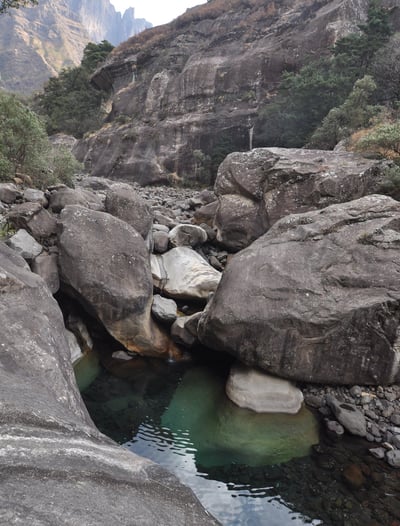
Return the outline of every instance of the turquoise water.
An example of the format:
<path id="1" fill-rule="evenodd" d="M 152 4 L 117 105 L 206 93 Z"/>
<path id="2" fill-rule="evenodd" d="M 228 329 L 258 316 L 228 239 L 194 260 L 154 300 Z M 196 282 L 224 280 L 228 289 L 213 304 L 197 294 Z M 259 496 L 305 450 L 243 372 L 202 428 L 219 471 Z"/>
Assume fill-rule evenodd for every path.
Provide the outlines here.
<path id="1" fill-rule="evenodd" d="M 147 360 L 138 358 L 126 363 L 106 361 L 113 374 L 103 370 L 83 393 L 83 398 L 94 421 L 100 430 L 133 452 L 153 460 L 177 475 L 182 482 L 190 486 L 204 506 L 225 526 L 298 526 L 307 524 L 333 526 L 390 526 L 400 515 L 400 477 L 384 463 L 376 461 L 367 452 L 365 444 L 356 439 L 347 438 L 338 442 L 326 436 L 318 437 L 318 428 L 314 416 L 304 409 L 299 415 L 259 415 L 237 407 L 226 398 L 224 391 L 227 370 L 216 366 L 166 364 L 156 360 Z M 344 483 L 343 470 L 350 464 L 360 465 L 365 473 L 366 483 L 362 488 L 354 489 Z"/>
<path id="2" fill-rule="evenodd" d="M 255 468 L 269 466 L 309 454 L 311 446 L 319 441 L 317 424 L 311 413 L 304 409 L 297 415 L 261 415 L 236 407 L 224 394 L 224 377 L 205 366 L 182 367 L 149 362 L 149 367 L 132 368 L 129 375 L 124 369 L 124 379 L 114 377 L 104 372 L 84 393 L 84 399 L 94 421 L 101 430 L 132 451 L 157 462 L 176 474 L 180 480 L 192 488 L 205 507 L 224 524 L 262 526 L 268 513 L 268 524 L 272 526 L 314 524 L 321 524 L 319 520 L 310 521 L 300 513 L 293 511 L 270 483 L 256 484 L 243 480 L 242 471 L 248 479 L 248 467 Z"/>

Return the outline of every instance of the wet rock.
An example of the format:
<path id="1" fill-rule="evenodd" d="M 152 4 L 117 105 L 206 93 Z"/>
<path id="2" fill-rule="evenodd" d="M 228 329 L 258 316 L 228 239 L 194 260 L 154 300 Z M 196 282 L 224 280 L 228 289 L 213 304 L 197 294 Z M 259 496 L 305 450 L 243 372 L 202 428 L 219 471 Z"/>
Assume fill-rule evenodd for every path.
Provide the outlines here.
<path id="1" fill-rule="evenodd" d="M 363 414 L 357 409 L 355 405 L 347 403 L 343 403 L 332 396 L 327 397 L 328 404 L 337 419 L 349 433 L 362 437 L 366 436 L 367 432 L 366 420 Z"/>
<path id="2" fill-rule="evenodd" d="M 226 386 L 226 394 L 234 403 L 240 407 L 250 409 L 258 413 L 284 413 L 295 414 L 299 412 L 303 401 L 303 396 L 300 390 L 296 388 L 293 384 L 280 378 L 274 377 L 263 372 L 239 364 L 232 367 L 230 373 Z"/>
<path id="3" fill-rule="evenodd" d="M 344 427 L 336 421 L 334 420 L 328 420 L 326 423 L 326 427 L 328 431 L 339 437 L 341 437 L 344 433 Z"/>
<path id="4" fill-rule="evenodd" d="M 130 225 L 146 240 L 151 232 L 153 221 L 153 216 L 150 208 L 147 204 L 134 189 L 130 184 L 119 183 L 111 186 L 106 194 L 105 207 L 106 211 L 112 215 L 126 222 Z"/>
<path id="5" fill-rule="evenodd" d="M 32 271 L 34 272 L 43 278 L 52 294 L 54 294 L 59 290 L 60 284 L 58 268 L 58 256 L 55 254 L 42 253 L 35 258 L 32 264 Z"/>
<path id="6" fill-rule="evenodd" d="M 358 489 L 362 488 L 365 484 L 366 480 L 360 467 L 355 464 L 351 464 L 344 469 L 343 473 L 343 477 L 346 483 L 350 488 L 354 489 Z"/>
<path id="7" fill-rule="evenodd" d="M 283 377 L 300 381 L 331 384 L 390 384 L 400 379 L 399 363 L 397 357 L 400 290 L 400 277 L 396 263 L 400 248 L 398 227 L 400 216 L 400 204 L 388 197 L 375 195 L 338 205 L 333 205 L 323 210 L 288 216 L 280 220 L 263 236 L 246 249 L 232 257 L 225 270 L 219 287 L 207 306 L 200 324 L 200 340 L 208 347 L 229 352 L 243 362 Z M 378 260 L 380 272 L 375 271 Z"/>
<path id="8" fill-rule="evenodd" d="M 398 468 L 400 468 L 400 450 L 396 449 L 397 450 L 391 450 L 386 453 L 387 462 L 393 467 Z"/>
<path id="9" fill-rule="evenodd" d="M 42 252 L 43 248 L 26 230 L 21 229 L 9 239 L 6 241 L 7 245 L 15 251 L 26 260 L 32 260 Z"/>
<path id="10" fill-rule="evenodd" d="M 160 295 L 156 294 L 153 298 L 152 309 L 152 313 L 155 318 L 164 323 L 168 324 L 172 324 L 177 318 L 177 305 L 175 301 L 171 299 L 165 298 Z"/>
<path id="11" fill-rule="evenodd" d="M 206 300 L 211 292 L 215 291 L 221 278 L 221 274 L 207 263 L 198 253 L 188 247 L 177 247 L 161 255 L 152 255 L 151 262 L 152 273 L 155 286 L 167 295 L 176 299 L 199 299 Z"/>
<path id="12" fill-rule="evenodd" d="M 169 241 L 172 247 L 184 246 L 188 246 L 193 248 L 200 245 L 204 244 L 208 238 L 207 234 L 204 229 L 198 226 L 194 225 L 184 225 L 180 224 L 173 228 L 169 233 Z"/>
<path id="13" fill-rule="evenodd" d="M 382 447 L 378 447 L 380 448 L 375 448 L 369 449 L 370 454 L 374 456 L 375 458 L 380 459 L 384 459 L 386 454 L 386 450 Z"/>
<path id="14" fill-rule="evenodd" d="M 123 344 L 127 349 L 144 355 L 164 357 L 181 355 L 166 335 L 159 330 L 151 317 L 152 291 L 152 281 L 147 249 L 141 236 L 128 224 L 110 215 L 76 206 L 67 206 L 60 215 L 60 231 L 58 241 L 60 252 L 59 257 L 60 277 L 68 292 L 77 298 L 85 308 L 98 317 L 112 336 Z M 107 239 L 107 243 L 99 244 L 98 239 Z"/>
<path id="15" fill-rule="evenodd" d="M 121 350 L 113 353 L 112 354 L 112 358 L 115 359 L 123 361 L 129 361 L 133 358 L 126 352 Z"/>
<path id="16" fill-rule="evenodd" d="M 395 413 L 391 415 L 390 419 L 391 423 L 392 423 L 397 426 L 400 426 L 400 413 Z"/>

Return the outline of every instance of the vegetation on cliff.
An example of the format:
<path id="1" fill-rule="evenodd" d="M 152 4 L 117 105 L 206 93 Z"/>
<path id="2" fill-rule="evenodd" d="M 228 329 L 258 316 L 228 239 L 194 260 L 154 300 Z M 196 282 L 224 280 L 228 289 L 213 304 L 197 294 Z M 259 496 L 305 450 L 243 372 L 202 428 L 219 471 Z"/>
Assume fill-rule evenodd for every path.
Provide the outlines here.
<path id="1" fill-rule="evenodd" d="M 375 113 L 373 109 L 366 110 L 366 105 L 379 102 L 378 85 L 381 91 L 385 89 L 383 76 L 387 76 L 387 68 L 380 75 L 375 58 L 377 54 L 389 41 L 391 34 L 388 13 L 380 4 L 379 0 L 371 0 L 366 23 L 359 25 L 359 33 L 353 33 L 338 40 L 335 45 L 330 56 L 309 62 L 298 71 L 284 73 L 277 95 L 272 103 L 267 105 L 261 112 L 258 124 L 257 142 L 261 145 L 293 147 L 302 147 L 311 140 L 312 147 L 333 148 L 336 143 L 354 130 L 367 124 L 367 114 L 372 117 Z M 351 105 L 352 112 L 351 118 L 346 113 Z M 359 81 L 366 75 L 370 75 L 369 80 Z M 386 98 L 391 95 L 386 88 Z"/>
<path id="2" fill-rule="evenodd" d="M 90 77 L 100 63 L 102 63 L 114 47 L 106 40 L 98 44 L 90 43 L 85 47 L 81 65 L 77 67 L 64 69 L 58 76 L 50 78 L 43 91 L 37 96 L 36 106 L 40 114 L 42 114 L 46 122 L 46 127 L 49 134 L 59 133 L 60 132 L 72 135 L 77 138 L 81 138 L 85 133 L 100 128 L 105 114 L 101 106 L 110 93 L 94 88 L 90 83 Z"/>

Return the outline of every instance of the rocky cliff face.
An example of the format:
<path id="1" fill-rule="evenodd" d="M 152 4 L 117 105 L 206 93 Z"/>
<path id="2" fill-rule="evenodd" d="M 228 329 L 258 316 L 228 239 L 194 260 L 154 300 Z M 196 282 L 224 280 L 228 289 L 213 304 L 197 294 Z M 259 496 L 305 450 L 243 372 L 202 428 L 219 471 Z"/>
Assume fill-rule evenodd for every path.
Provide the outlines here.
<path id="1" fill-rule="evenodd" d="M 369 0 L 229 0 L 213 0 L 205 4 L 192 9 L 170 24 L 158 27 L 128 41 L 115 50 L 106 65 L 94 75 L 93 82 L 97 85 L 114 89 L 113 108 L 106 127 L 78 146 L 77 154 L 96 175 L 134 180 L 144 185 L 161 180 L 174 174 L 207 182 L 207 178 L 228 152 L 249 149 L 249 132 L 260 108 L 274 93 L 282 71 L 298 67 L 307 55 L 324 53 L 338 38 L 353 30 L 366 18 Z M 387 0 L 387 7 L 395 7 L 395 0 Z"/>
<path id="2" fill-rule="evenodd" d="M 109 0 L 41 0 L 37 7 L 24 8 L 0 17 L 0 87 L 12 91 L 27 93 L 40 89 L 45 81 L 51 76 L 56 75 L 62 68 L 79 64 L 82 56 L 83 49 L 89 41 L 99 42 L 105 38 L 116 45 L 152 25 L 142 19 L 134 19 L 134 9 L 127 10 L 123 16 L 113 7 Z"/>

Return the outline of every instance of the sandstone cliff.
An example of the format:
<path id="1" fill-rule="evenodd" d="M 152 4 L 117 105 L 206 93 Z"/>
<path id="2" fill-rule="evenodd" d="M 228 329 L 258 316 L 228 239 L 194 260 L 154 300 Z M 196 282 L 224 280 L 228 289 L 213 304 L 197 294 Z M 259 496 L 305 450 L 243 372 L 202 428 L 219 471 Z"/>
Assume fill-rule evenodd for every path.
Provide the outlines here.
<path id="1" fill-rule="evenodd" d="M 274 93 L 282 71 L 298 67 L 307 56 L 325 53 L 336 39 L 351 31 L 357 30 L 357 25 L 366 18 L 369 1 L 365 0 L 234 0 L 213 0 L 187 12 L 172 23 L 155 28 L 127 41 L 115 50 L 106 64 L 92 77 L 95 85 L 114 89 L 113 107 L 105 127 L 78 147 L 77 154 L 96 175 L 133 180 L 143 184 L 159 181 L 174 173 L 206 182 L 209 175 L 229 151 L 249 149 L 249 130 L 261 107 Z M 396 7 L 396 0 L 386 0 L 387 7 Z"/>
<path id="2" fill-rule="evenodd" d="M 83 49 L 89 41 L 99 42 L 106 39 L 115 45 L 152 25 L 142 19 L 134 19 L 134 9 L 127 10 L 123 16 L 113 7 L 109 0 L 41 0 L 38 6 L 18 9 L 0 17 L 0 87 L 12 91 L 27 93 L 40 89 L 45 81 L 51 76 L 56 75 L 62 68 L 79 64 L 82 56 Z"/>

